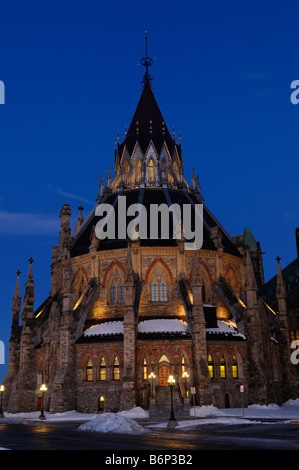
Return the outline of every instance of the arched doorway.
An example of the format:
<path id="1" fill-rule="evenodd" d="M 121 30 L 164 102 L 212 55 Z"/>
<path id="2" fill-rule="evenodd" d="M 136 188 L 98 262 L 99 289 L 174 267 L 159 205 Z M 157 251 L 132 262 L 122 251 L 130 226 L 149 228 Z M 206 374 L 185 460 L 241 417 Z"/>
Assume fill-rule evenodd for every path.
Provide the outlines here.
<path id="1" fill-rule="evenodd" d="M 98 411 L 99 413 L 103 413 L 104 411 L 104 397 L 102 396 L 100 396 L 98 400 Z"/>
<path id="2" fill-rule="evenodd" d="M 159 385 L 161 386 L 165 386 L 169 384 L 167 383 L 170 373 L 170 367 L 166 365 L 163 365 L 159 367 Z"/>
<path id="3" fill-rule="evenodd" d="M 230 408 L 230 397 L 228 393 L 225 393 L 224 398 L 225 409 L 226 408 Z"/>

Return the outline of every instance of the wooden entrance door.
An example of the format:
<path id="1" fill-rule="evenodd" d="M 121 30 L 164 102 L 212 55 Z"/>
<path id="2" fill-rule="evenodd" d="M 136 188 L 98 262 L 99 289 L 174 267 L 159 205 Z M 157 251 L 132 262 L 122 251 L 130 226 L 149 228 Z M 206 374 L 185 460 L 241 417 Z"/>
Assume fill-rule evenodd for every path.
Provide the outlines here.
<path id="1" fill-rule="evenodd" d="M 167 366 L 161 366 L 159 369 L 159 385 L 161 386 L 165 386 L 169 384 L 167 383 L 170 373 L 170 368 Z"/>

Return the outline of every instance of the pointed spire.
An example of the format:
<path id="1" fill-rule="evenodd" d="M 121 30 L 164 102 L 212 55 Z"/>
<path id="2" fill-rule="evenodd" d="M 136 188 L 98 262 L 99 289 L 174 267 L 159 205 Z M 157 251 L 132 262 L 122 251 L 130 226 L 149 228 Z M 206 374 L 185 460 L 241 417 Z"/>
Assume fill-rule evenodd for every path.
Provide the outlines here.
<path id="1" fill-rule="evenodd" d="M 128 241 L 127 254 L 126 262 L 125 266 L 124 275 L 124 284 L 127 286 L 133 286 L 134 284 L 134 274 L 132 262 L 131 250 L 131 246 L 130 241 Z"/>
<path id="2" fill-rule="evenodd" d="M 145 72 L 142 83 L 143 83 L 144 87 L 147 83 L 148 84 L 151 86 L 152 78 L 149 72 L 149 67 L 153 64 L 153 60 L 149 57 L 148 56 L 148 48 L 147 35 L 147 31 L 145 31 L 145 39 L 146 51 L 145 58 L 144 56 L 141 60 L 141 65 L 145 66 L 146 69 Z"/>
<path id="3" fill-rule="evenodd" d="M 75 232 L 77 232 L 80 228 L 83 223 L 84 219 L 82 213 L 82 212 L 84 209 L 85 208 L 81 205 L 78 207 L 79 213 L 77 221 L 75 228 Z"/>
<path id="4" fill-rule="evenodd" d="M 18 325 L 19 323 L 19 315 L 21 308 L 21 300 L 20 291 L 19 276 L 21 273 L 19 270 L 16 272 L 17 276 L 16 285 L 12 303 L 12 309 L 13 315 L 12 324 L 14 325 Z"/>
<path id="5" fill-rule="evenodd" d="M 200 187 L 199 176 L 197 176 L 196 188 L 199 192 L 200 191 Z"/>
<path id="6" fill-rule="evenodd" d="M 107 173 L 107 187 L 110 188 L 111 179 L 110 172 L 110 168 L 108 168 Z"/>
<path id="7" fill-rule="evenodd" d="M 285 284 L 283 279 L 281 267 L 280 262 L 281 259 L 278 255 L 276 259 L 277 263 L 277 299 L 282 298 L 286 298 L 286 291 Z"/>
<path id="8" fill-rule="evenodd" d="M 34 284 L 33 273 L 32 264 L 34 260 L 33 261 L 32 256 L 29 260 L 29 269 L 27 279 L 25 286 L 25 291 L 21 316 L 22 322 L 27 319 L 33 317 L 33 307 L 35 300 L 35 293 Z"/>
<path id="9" fill-rule="evenodd" d="M 196 178 L 195 175 L 195 170 L 193 167 L 192 172 L 192 188 L 195 189 Z"/>
<path id="10" fill-rule="evenodd" d="M 257 285 L 250 254 L 250 250 L 246 250 L 246 261 L 245 265 L 246 279 L 245 283 L 246 291 L 251 290 L 257 290 Z"/>
<path id="11" fill-rule="evenodd" d="M 60 214 L 61 223 L 59 245 L 59 246 L 61 253 L 64 249 L 69 247 L 71 243 L 71 227 L 70 223 L 71 213 L 70 205 L 68 204 L 64 204 L 61 209 Z"/>

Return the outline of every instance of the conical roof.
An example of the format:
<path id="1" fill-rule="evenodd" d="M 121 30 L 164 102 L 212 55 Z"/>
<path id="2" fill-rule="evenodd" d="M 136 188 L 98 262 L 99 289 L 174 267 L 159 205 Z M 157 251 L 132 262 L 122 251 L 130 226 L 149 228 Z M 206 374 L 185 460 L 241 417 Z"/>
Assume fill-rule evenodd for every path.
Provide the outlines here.
<path id="1" fill-rule="evenodd" d="M 160 154 L 163 143 L 165 141 L 171 156 L 172 155 L 176 146 L 179 154 L 181 156 L 180 146 L 176 144 L 169 131 L 164 120 L 163 116 L 154 96 L 150 82 L 146 82 L 143 89 L 142 93 L 135 112 L 125 138 L 124 142 L 120 145 L 118 151 L 120 157 L 124 147 L 126 145 L 130 154 L 131 154 L 137 141 L 137 139 L 144 154 L 145 153 L 151 140 L 152 140 L 158 153 Z"/>

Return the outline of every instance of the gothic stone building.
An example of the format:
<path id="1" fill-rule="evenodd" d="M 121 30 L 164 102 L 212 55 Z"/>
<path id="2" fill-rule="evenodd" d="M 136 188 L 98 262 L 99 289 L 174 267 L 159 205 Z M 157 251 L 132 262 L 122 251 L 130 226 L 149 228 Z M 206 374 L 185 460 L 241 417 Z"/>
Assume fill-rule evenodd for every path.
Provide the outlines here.
<path id="1" fill-rule="evenodd" d="M 115 145 L 115 176 L 111 178 L 109 170 L 105 188 L 102 178 L 95 208 L 84 220 L 81 206 L 75 230 L 71 233 L 71 210 L 68 204 L 63 205 L 60 214 L 61 225 L 58 245 L 52 248 L 51 293 L 38 308 L 34 308 L 34 280 L 31 258 L 24 296 L 21 306 L 18 274 L 13 302 L 8 374 L 5 380 L 4 407 L 9 412 L 34 411 L 40 406 L 40 384 L 46 383 L 45 409 L 53 413 L 74 410 L 82 412 L 115 411 L 141 406 L 153 413 L 161 413 L 170 407 L 170 395 L 167 380 L 171 374 L 176 381 L 172 392 L 177 413 L 186 412 L 192 403 L 191 387 L 198 405 L 214 405 L 218 407 L 236 407 L 256 403 L 281 403 L 298 395 L 298 375 L 290 360 L 290 338 L 287 297 L 279 261 L 274 289 L 276 302 L 273 309 L 258 292 L 264 284 L 261 249 L 248 228 L 241 236 L 231 237 L 207 208 L 201 193 L 198 179 L 193 171 L 191 185 L 185 177 L 181 143 L 171 136 L 154 96 L 147 70 L 140 99 L 124 140 Z M 189 204 L 194 211 L 197 204 L 203 204 L 203 244 L 199 250 L 186 250 L 183 230 L 180 238 L 130 238 L 98 239 L 95 228 L 99 218 L 96 214 L 96 206 L 106 203 L 114 208 L 116 234 L 118 231 L 119 196 L 126 196 L 127 207 L 132 204 L 143 204 L 147 209 L 152 204 L 182 205 Z M 241 384 L 245 388 L 242 396 L 240 392 Z M 184 372 L 190 375 L 184 380 Z"/>

